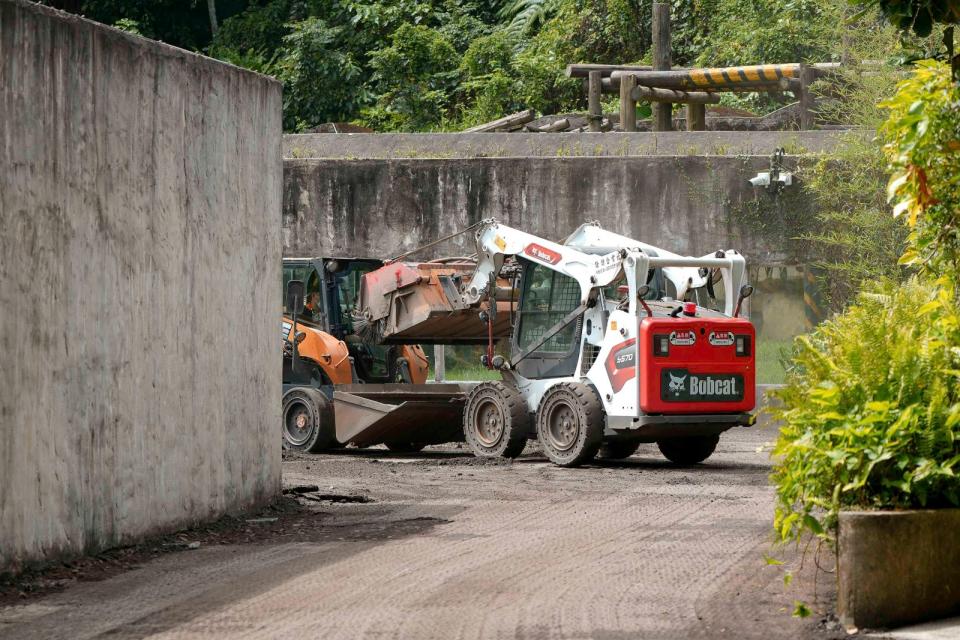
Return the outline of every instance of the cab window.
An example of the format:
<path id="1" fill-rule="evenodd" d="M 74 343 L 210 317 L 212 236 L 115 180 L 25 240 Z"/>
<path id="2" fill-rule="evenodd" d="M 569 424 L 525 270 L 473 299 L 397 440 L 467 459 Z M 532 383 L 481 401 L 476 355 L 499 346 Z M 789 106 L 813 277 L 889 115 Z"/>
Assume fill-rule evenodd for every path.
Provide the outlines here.
<path id="1" fill-rule="evenodd" d="M 537 343 L 548 330 L 579 306 L 581 294 L 579 284 L 575 279 L 552 270 L 543 265 L 529 262 L 524 274 L 521 302 L 519 311 L 520 319 L 517 341 L 518 349 L 523 350 Z M 540 353 L 565 354 L 572 350 L 577 322 L 571 322 L 542 345 L 536 352 Z"/>

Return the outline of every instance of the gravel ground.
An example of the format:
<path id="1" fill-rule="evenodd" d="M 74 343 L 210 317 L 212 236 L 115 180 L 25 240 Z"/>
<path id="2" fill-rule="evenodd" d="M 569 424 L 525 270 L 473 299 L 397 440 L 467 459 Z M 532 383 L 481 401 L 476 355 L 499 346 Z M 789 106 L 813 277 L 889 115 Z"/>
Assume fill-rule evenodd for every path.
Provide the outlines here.
<path id="1" fill-rule="evenodd" d="M 40 595 L 25 592 L 15 604 L 0 605 L 0 638 L 435 638 L 445 640 L 460 638 L 830 638 L 846 636 L 825 614 L 833 608 L 833 576 L 816 570 L 809 554 L 801 571 L 798 552 L 780 550 L 785 566 L 767 566 L 763 556 L 770 552 L 773 493 L 767 481 L 770 465 L 762 445 L 775 439 L 775 429 L 761 426 L 727 432 L 713 458 L 686 470 L 666 464 L 654 445 L 645 445 L 631 459 L 574 469 L 554 468 L 531 447 L 516 462 L 476 460 L 454 446 L 436 447 L 415 455 L 394 454 L 380 449 L 346 450 L 334 455 L 290 455 L 284 459 L 285 487 L 307 486 L 275 509 L 218 527 L 189 531 L 128 553 L 122 567 L 87 580 L 42 575 L 32 577 Z M 795 599 L 809 603 L 815 614 L 805 620 L 791 617 Z M 797 574 L 791 587 L 783 586 L 784 569 Z M 832 557 L 823 557 L 820 565 L 832 567 Z"/>

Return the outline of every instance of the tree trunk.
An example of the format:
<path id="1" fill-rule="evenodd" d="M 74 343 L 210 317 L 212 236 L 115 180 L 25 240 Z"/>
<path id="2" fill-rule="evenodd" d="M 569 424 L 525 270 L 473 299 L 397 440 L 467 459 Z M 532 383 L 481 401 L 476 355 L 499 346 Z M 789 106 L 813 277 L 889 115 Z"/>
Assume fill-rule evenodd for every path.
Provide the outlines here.
<path id="1" fill-rule="evenodd" d="M 215 38 L 218 30 L 218 24 L 216 11 L 215 0 L 207 0 L 208 10 L 212 34 Z"/>
<path id="2" fill-rule="evenodd" d="M 960 83 L 960 53 L 956 52 L 955 45 L 955 27 L 951 25 L 944 30 L 943 39 L 947 52 L 947 57 L 948 61 L 951 66 L 952 77 L 955 83 Z"/>

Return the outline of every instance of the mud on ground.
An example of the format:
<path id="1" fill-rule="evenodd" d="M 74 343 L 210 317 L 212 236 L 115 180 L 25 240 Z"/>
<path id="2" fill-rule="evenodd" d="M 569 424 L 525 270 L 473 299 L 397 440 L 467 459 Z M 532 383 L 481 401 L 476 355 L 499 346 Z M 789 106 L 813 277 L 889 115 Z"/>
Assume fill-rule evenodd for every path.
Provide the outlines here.
<path id="1" fill-rule="evenodd" d="M 706 464 L 684 469 L 669 465 L 652 444 L 625 461 L 598 463 L 577 470 L 552 467 L 532 446 L 517 461 L 477 460 L 455 445 L 431 448 L 414 455 L 351 448 L 331 455 L 284 454 L 284 486 L 293 491 L 273 510 L 154 541 L 116 559 L 121 569 L 106 571 L 97 582 L 69 581 L 60 592 L 0 603 L 0 638 L 73 637 L 282 638 L 823 638 L 846 637 L 828 616 L 834 599 L 832 575 L 816 572 L 809 556 L 802 571 L 796 550 L 770 551 L 773 492 L 767 480 L 771 465 L 763 445 L 776 437 L 771 427 L 730 431 Z M 810 604 L 815 615 L 803 620 L 790 617 L 796 599 Z M 767 565 L 763 556 L 774 552 L 785 565 Z M 785 569 L 797 574 L 790 588 L 782 583 Z"/>

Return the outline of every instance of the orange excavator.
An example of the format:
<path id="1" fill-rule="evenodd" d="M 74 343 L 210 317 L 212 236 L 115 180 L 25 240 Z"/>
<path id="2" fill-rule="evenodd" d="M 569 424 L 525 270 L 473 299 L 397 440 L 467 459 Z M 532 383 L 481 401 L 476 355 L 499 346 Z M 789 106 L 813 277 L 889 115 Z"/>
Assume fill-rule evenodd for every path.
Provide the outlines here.
<path id="1" fill-rule="evenodd" d="M 360 321 L 353 316 L 353 308 L 362 276 L 383 266 L 383 261 L 374 259 L 316 257 L 283 259 L 284 312 L 282 319 L 283 354 L 283 443 L 286 448 L 314 452 L 338 446 L 331 402 L 334 385 L 361 385 L 391 383 L 423 384 L 428 377 L 429 363 L 420 345 L 381 345 L 364 337 Z M 396 449 L 411 449 L 414 443 L 392 443 Z"/>

